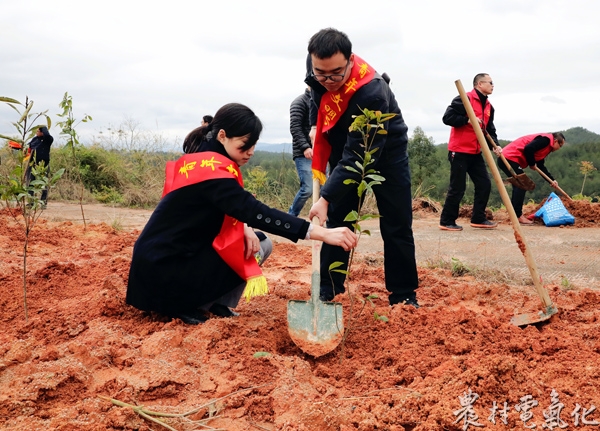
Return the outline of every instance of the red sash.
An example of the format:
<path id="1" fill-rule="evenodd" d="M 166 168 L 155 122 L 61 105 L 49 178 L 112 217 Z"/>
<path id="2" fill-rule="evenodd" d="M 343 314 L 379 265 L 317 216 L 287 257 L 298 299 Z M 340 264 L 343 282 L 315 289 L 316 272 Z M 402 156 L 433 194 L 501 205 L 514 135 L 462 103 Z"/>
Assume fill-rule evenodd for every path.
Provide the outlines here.
<path id="1" fill-rule="evenodd" d="M 331 150 L 331 146 L 327 138 L 327 132 L 335 125 L 347 108 L 351 98 L 358 89 L 372 80 L 375 74 L 375 70 L 363 60 L 354 54 L 354 64 L 350 72 L 349 78 L 343 86 L 335 92 L 328 91 L 321 98 L 317 119 L 317 127 L 314 145 L 313 146 L 313 158 L 312 165 L 313 177 L 318 179 L 321 185 L 325 183 L 326 177 L 325 173 Z"/>
<path id="2" fill-rule="evenodd" d="M 242 188 L 243 186 L 242 174 L 237 164 L 219 153 L 213 152 L 201 152 L 184 155 L 176 161 L 167 162 L 164 188 L 162 197 L 177 189 L 211 179 L 234 178 Z M 244 224 L 226 214 L 221 228 L 212 245 L 222 259 L 242 278 L 247 282 L 244 294 L 248 302 L 251 297 L 268 293 L 266 281 L 254 255 L 247 259 L 244 258 L 245 249 Z"/>

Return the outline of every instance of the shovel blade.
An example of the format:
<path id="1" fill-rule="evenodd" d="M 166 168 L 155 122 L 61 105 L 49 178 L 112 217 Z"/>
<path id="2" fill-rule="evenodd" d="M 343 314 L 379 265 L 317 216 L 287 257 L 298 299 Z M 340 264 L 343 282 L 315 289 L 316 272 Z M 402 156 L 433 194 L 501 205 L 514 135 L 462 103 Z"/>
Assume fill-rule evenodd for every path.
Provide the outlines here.
<path id="1" fill-rule="evenodd" d="M 553 305 L 547 307 L 545 311 L 541 311 L 513 316 L 511 319 L 511 323 L 516 326 L 524 326 L 545 321 L 549 319 L 558 312 L 557 308 Z"/>
<path id="2" fill-rule="evenodd" d="M 294 343 L 304 352 L 314 357 L 318 357 L 326 354 L 332 351 L 339 345 L 342 340 L 344 331 L 342 309 L 342 304 L 335 302 L 307 301 L 289 300 L 287 309 L 288 331 Z"/>
<path id="3" fill-rule="evenodd" d="M 534 190 L 536 186 L 535 182 L 529 178 L 526 174 L 519 174 L 512 177 L 507 178 L 506 181 L 512 185 L 522 189 L 528 191 Z"/>

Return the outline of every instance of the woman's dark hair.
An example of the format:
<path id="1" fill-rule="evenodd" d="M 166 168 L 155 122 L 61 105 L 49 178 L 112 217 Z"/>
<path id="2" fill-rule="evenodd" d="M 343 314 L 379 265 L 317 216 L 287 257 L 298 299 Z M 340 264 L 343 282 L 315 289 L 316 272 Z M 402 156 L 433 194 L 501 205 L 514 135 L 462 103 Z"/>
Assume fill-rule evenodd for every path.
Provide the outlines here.
<path id="1" fill-rule="evenodd" d="M 184 140 L 183 145 L 183 151 L 188 154 L 198 152 L 202 142 L 208 140 L 207 135 L 211 128 L 210 124 L 207 126 L 202 126 L 197 128 L 193 130 L 188 134 Z"/>
<path id="2" fill-rule="evenodd" d="M 212 129 L 215 136 L 221 129 L 225 131 L 225 135 L 229 138 L 240 137 L 247 137 L 246 144 L 240 149 L 244 151 L 256 145 L 262 131 L 263 126 L 260 120 L 251 109 L 244 105 L 237 103 L 231 103 L 223 106 L 217 111 L 211 124 Z"/>
<path id="3" fill-rule="evenodd" d="M 209 115 L 204 115 L 203 117 L 203 121 L 207 123 L 211 123 L 213 120 L 213 116 Z"/>
<path id="4" fill-rule="evenodd" d="M 202 142 L 207 140 L 211 137 L 215 137 L 221 129 L 225 131 L 225 135 L 229 138 L 238 137 L 247 137 L 246 143 L 240 150 L 245 151 L 256 145 L 262 131 L 262 124 L 260 120 L 251 109 L 244 105 L 237 103 L 230 103 L 221 107 L 215 115 L 211 123 L 207 126 L 197 128 L 190 132 L 186 137 L 183 144 L 184 152 L 188 153 L 197 152 Z M 211 135 L 207 136 L 211 131 Z"/>

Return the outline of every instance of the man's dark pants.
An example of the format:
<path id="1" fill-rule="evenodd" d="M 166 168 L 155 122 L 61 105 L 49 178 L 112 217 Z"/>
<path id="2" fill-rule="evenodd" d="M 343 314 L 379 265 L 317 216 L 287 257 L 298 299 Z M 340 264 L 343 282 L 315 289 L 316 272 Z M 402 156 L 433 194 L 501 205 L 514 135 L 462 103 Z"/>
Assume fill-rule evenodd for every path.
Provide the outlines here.
<path id="1" fill-rule="evenodd" d="M 32 172 L 32 165 L 28 165 L 26 171 L 26 185 L 29 186 L 30 182 L 36 179 Z M 45 167 L 46 178 L 48 177 L 50 172 L 49 160 L 42 160 L 35 162 L 37 167 L 41 167 L 42 162 Z M 43 188 L 40 199 L 42 203 L 47 204 L 48 188 Z"/>
<path id="2" fill-rule="evenodd" d="M 453 152 L 449 152 L 448 157 L 451 164 L 450 183 L 440 219 L 440 225 L 445 226 L 455 224 L 459 214 L 460 203 L 465 193 L 466 187 L 466 177 L 468 173 L 474 185 L 474 199 L 471 223 L 481 223 L 487 220 L 485 210 L 488 202 L 491 189 L 491 183 L 482 154 L 472 154 Z"/>
<path id="3" fill-rule="evenodd" d="M 380 226 L 382 238 L 384 242 L 384 264 L 385 284 L 388 291 L 390 304 L 401 302 L 406 299 L 414 299 L 418 283 L 414 238 L 412 228 L 412 201 L 410 173 L 406 146 L 398 148 L 385 148 L 375 168 L 386 179 L 379 185 L 374 185 L 373 188 L 380 216 Z M 324 244 L 321 253 L 321 296 L 329 299 L 333 298 L 332 278 L 334 283 L 336 294 L 344 292 L 345 275 L 337 272 L 329 272 L 329 266 L 334 262 L 339 261 L 344 263 L 341 269 L 346 269 L 350 253 L 345 251 L 340 247 Z M 358 197 L 355 187 L 339 204 L 329 204 L 327 227 L 347 226 L 352 229 L 352 224 L 343 221 L 350 211 L 358 209 Z"/>
<path id="4" fill-rule="evenodd" d="M 517 217 L 521 217 L 522 213 L 522 210 L 525 198 L 526 190 L 520 188 L 513 185 L 512 186 L 511 202 Z M 516 175 L 524 174 L 523 170 L 518 163 L 510 160 L 507 160 L 509 164 L 513 169 Z M 512 176 L 510 172 L 502 160 L 499 158 L 497 162 L 498 166 L 508 177 Z"/>

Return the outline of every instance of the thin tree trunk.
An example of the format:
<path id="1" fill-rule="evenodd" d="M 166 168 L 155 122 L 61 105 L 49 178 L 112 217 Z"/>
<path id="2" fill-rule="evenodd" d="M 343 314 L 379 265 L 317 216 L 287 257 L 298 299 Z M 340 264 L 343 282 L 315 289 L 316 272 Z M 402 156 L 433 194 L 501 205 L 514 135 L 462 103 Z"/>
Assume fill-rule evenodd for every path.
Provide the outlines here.
<path id="1" fill-rule="evenodd" d="M 28 238 L 28 234 L 26 232 L 24 245 L 23 250 L 23 289 L 24 303 L 25 319 L 28 323 L 28 317 L 27 296 L 27 283 L 26 279 L 27 267 L 27 256 Z"/>
<path id="2" fill-rule="evenodd" d="M 81 184 L 81 190 L 79 200 L 82 217 L 84 225 L 84 230 L 87 230 L 87 226 L 84 212 L 82 200 L 83 200 L 83 195 L 85 188 L 85 186 L 82 180 L 81 175 L 79 175 Z"/>

